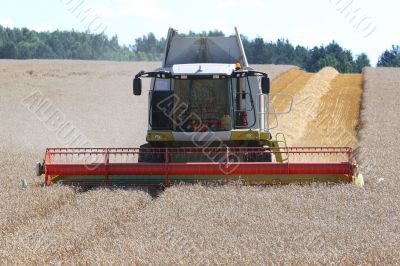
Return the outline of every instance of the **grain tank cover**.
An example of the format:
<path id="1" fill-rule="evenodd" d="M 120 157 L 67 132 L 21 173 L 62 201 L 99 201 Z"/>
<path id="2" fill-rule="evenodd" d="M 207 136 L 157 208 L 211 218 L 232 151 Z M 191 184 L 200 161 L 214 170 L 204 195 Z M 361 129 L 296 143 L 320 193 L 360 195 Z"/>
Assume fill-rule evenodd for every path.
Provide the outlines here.
<path id="1" fill-rule="evenodd" d="M 239 62 L 244 66 L 248 66 L 242 43 L 239 35 L 236 29 L 236 35 L 228 37 L 185 37 L 179 36 L 175 30 L 170 29 L 168 36 L 165 52 L 164 67 L 172 66 L 178 64 L 206 63 L 234 64 Z"/>

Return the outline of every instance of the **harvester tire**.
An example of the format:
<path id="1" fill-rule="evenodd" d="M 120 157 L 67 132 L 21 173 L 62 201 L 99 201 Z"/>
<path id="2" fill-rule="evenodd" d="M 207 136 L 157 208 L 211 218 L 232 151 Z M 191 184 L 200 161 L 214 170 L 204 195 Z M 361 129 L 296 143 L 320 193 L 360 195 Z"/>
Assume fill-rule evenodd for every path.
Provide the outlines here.
<path id="1" fill-rule="evenodd" d="M 260 154 L 249 154 L 248 157 L 248 162 L 272 162 L 272 157 L 271 153 L 267 152 Z M 267 151 L 269 151 L 268 149 Z"/>
<path id="2" fill-rule="evenodd" d="M 272 157 L 271 153 L 266 153 L 261 156 L 264 163 L 265 162 L 272 162 Z"/>
<path id="3" fill-rule="evenodd" d="M 148 150 L 146 149 L 156 148 L 149 144 L 148 143 L 140 146 L 139 151 L 138 163 L 161 163 L 165 161 L 164 156 L 163 154 L 151 153 L 148 152 Z M 145 152 L 146 150 L 147 150 L 147 152 Z"/>

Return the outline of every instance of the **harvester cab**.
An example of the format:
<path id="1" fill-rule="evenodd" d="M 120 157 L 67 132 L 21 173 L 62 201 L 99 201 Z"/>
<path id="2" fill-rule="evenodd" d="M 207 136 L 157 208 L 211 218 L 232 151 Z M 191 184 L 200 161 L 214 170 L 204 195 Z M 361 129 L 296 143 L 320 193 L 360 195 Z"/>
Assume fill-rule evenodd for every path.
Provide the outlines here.
<path id="1" fill-rule="evenodd" d="M 140 95 L 142 90 L 141 78 L 151 78 L 151 87 L 149 91 L 149 127 L 146 148 L 156 148 L 201 146 L 205 145 L 215 147 L 223 145 L 231 147 L 255 147 L 274 146 L 269 127 L 269 106 L 270 80 L 267 74 L 255 70 L 249 67 L 239 34 L 229 37 L 180 37 L 175 30 L 170 29 L 168 35 L 164 61 L 162 67 L 151 72 L 142 71 L 135 76 L 133 83 L 133 90 L 135 95 Z"/>
<path id="2" fill-rule="evenodd" d="M 277 134 L 274 139 L 271 133 L 270 117 L 278 115 L 271 106 L 270 95 L 270 80 L 267 74 L 253 69 L 248 64 L 241 39 L 237 30 L 235 35 L 227 37 L 189 37 L 181 36 L 173 29 L 169 29 L 162 66 L 154 71 L 140 71 L 133 80 L 133 95 L 142 95 L 142 78 L 151 78 L 148 94 L 148 130 L 146 138 L 147 142 L 138 148 L 47 148 L 44 163 L 37 163 L 37 175 L 45 174 L 46 185 L 57 182 L 85 186 L 95 186 L 100 185 L 123 186 L 165 187 L 175 183 L 186 182 L 224 183 L 239 180 L 245 184 L 278 184 L 324 182 L 360 182 L 352 155 L 352 149 L 345 147 L 287 147 L 284 134 Z M 291 102 L 286 113 L 291 109 Z"/>

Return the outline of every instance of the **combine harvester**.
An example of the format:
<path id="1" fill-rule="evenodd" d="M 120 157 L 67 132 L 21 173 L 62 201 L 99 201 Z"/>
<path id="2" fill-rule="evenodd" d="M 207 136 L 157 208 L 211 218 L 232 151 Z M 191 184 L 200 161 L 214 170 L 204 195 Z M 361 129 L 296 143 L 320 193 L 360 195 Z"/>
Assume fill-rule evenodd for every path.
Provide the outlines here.
<path id="1" fill-rule="evenodd" d="M 362 184 L 362 176 L 358 175 L 350 147 L 287 147 L 284 135 L 280 133 L 273 137 L 270 130 L 278 125 L 270 126 L 270 117 L 288 113 L 291 108 L 292 97 L 285 113 L 276 113 L 270 101 L 270 81 L 267 74 L 251 69 L 248 64 L 240 36 L 237 31 L 235 36 L 227 37 L 180 37 L 175 30 L 169 29 L 162 67 L 150 72 L 142 71 L 135 76 L 133 83 L 133 95 L 142 95 L 142 78 L 151 78 L 151 86 L 149 92 L 149 113 L 147 143 L 138 148 L 47 148 L 44 162 L 37 163 L 36 168 L 37 175 L 45 174 L 45 184 L 59 183 L 83 186 L 135 186 L 153 188 L 164 188 L 177 183 L 225 183 L 239 180 L 244 184 L 254 185 L 325 182 L 330 183 L 351 183 Z M 273 95 L 277 97 L 291 97 L 287 95 Z"/>

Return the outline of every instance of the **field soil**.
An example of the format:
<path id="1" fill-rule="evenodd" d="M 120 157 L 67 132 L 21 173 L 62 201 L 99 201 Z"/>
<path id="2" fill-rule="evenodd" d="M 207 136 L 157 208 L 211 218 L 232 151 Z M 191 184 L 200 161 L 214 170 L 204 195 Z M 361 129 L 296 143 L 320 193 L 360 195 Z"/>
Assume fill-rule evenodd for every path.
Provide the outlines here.
<path id="1" fill-rule="evenodd" d="M 80 192 L 73 188 L 59 185 L 43 187 L 43 178 L 34 177 L 34 162 L 43 158 L 45 146 L 65 146 L 72 143 L 109 147 L 115 146 L 132 147 L 143 144 L 147 127 L 147 94 L 137 97 L 132 96 L 132 76 L 142 69 L 151 70 L 160 63 L 134 63 L 67 61 L 0 61 L 0 264 L 111 264 L 324 264 L 400 264 L 400 186 L 397 182 L 399 149 L 394 140 L 399 127 L 396 111 L 400 108 L 397 102 L 400 97 L 400 69 L 366 69 L 363 78 L 359 75 L 341 75 L 331 68 L 316 74 L 305 73 L 290 66 L 255 66 L 269 73 L 274 80 L 273 92 L 292 93 L 296 98 L 291 120 L 288 116 L 280 118 L 281 130 L 287 134 L 289 143 L 328 143 L 312 127 L 321 123 L 318 117 L 325 120 L 327 112 L 334 117 L 321 124 L 329 131 L 340 125 L 352 136 L 342 141 L 358 149 L 357 158 L 366 176 L 366 186 L 361 188 L 350 185 L 321 186 L 245 187 L 232 185 L 220 187 L 206 187 L 198 185 L 184 185 L 170 188 L 155 199 L 140 190 L 112 190 L 102 189 Z M 316 102 L 306 124 L 298 121 L 304 107 L 297 101 L 300 95 L 310 95 Z M 58 126 L 68 121 L 74 127 L 72 133 L 66 135 Z M 44 106 L 34 113 L 33 96 L 43 100 Z M 364 85 L 361 119 L 357 114 L 359 107 L 362 81 Z M 287 101 L 275 99 L 277 108 L 284 109 Z M 354 140 L 356 124 L 361 128 L 358 142 Z M 29 181 L 26 190 L 19 187 L 22 179 Z"/>

